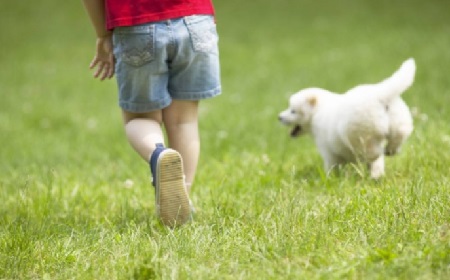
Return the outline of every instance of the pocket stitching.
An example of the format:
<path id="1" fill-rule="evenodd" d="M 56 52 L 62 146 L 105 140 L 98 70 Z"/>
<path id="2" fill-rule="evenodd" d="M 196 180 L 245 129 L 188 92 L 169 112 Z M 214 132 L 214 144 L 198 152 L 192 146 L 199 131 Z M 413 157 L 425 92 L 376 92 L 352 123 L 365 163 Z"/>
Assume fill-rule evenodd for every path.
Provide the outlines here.
<path id="1" fill-rule="evenodd" d="M 217 47 L 218 37 L 216 27 L 211 18 L 204 19 L 206 20 L 191 21 L 187 23 L 187 27 L 190 35 L 193 48 L 196 52 L 209 53 L 216 53 Z"/>
<path id="2" fill-rule="evenodd" d="M 136 26 L 128 30 L 121 30 L 117 32 L 117 40 L 119 47 L 120 52 L 119 54 L 124 63 L 132 66 L 139 67 L 144 65 L 154 59 L 154 26 L 150 26 L 148 29 L 146 27 L 144 31 L 142 27 L 136 31 Z M 132 45 L 127 41 L 128 40 L 132 40 Z"/>

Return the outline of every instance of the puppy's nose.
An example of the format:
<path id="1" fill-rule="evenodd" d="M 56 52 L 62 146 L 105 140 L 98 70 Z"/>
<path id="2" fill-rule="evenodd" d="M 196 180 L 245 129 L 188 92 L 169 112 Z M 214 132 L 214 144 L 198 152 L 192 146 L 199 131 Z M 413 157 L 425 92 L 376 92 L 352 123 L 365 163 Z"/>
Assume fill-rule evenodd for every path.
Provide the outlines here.
<path id="1" fill-rule="evenodd" d="M 282 121 L 282 118 L 280 114 L 278 117 L 279 122 L 280 121 Z"/>

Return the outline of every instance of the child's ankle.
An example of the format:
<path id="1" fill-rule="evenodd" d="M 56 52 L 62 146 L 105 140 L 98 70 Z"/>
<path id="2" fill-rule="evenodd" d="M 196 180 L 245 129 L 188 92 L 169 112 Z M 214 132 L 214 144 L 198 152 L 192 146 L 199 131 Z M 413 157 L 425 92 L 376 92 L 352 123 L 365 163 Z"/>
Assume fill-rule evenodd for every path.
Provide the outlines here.
<path id="1" fill-rule="evenodd" d="M 185 185 L 187 193 L 189 194 L 191 189 L 192 183 L 187 183 L 186 181 Z"/>

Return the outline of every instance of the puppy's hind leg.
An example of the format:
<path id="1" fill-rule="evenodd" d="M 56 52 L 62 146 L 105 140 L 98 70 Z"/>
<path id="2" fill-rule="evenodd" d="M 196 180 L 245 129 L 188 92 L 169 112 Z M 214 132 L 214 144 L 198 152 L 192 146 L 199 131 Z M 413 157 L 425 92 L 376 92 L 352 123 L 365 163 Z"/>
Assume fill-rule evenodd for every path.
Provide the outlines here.
<path id="1" fill-rule="evenodd" d="M 391 103 L 389 107 L 388 112 L 390 124 L 389 132 L 387 136 L 387 144 L 385 148 L 385 155 L 391 156 L 399 153 L 402 145 L 407 139 L 411 134 L 413 130 L 413 121 L 411 113 L 407 105 L 402 99 L 398 98 Z"/>
<path id="2" fill-rule="evenodd" d="M 369 164 L 370 171 L 371 175 L 371 178 L 375 179 L 379 179 L 381 177 L 385 174 L 384 169 L 384 155 L 380 155 L 377 159 Z"/>

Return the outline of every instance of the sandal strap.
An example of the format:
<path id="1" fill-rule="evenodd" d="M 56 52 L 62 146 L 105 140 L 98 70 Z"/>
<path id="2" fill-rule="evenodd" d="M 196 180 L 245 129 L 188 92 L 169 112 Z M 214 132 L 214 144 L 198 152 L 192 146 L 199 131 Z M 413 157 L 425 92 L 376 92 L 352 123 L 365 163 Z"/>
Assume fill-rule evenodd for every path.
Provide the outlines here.
<path id="1" fill-rule="evenodd" d="M 151 156 L 150 162 L 149 162 L 152 175 L 152 184 L 155 188 L 156 181 L 156 177 L 155 179 L 156 173 L 156 169 L 159 156 L 163 150 L 164 151 L 166 149 L 162 143 L 158 143 L 156 144 L 156 148 L 154 151 Z"/>

